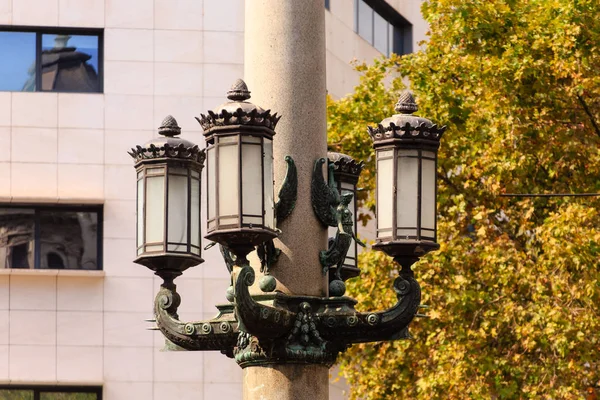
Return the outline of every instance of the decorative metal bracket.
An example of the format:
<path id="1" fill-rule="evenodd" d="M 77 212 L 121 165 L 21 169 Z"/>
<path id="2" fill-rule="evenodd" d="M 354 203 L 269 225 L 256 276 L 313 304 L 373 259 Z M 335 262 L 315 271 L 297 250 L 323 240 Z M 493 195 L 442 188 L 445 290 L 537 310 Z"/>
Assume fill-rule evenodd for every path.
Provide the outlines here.
<path id="1" fill-rule="evenodd" d="M 162 285 L 155 299 L 154 311 L 156 326 L 170 343 L 182 349 L 195 351 L 202 350 L 219 350 L 230 357 L 233 357 L 233 347 L 236 342 L 238 334 L 238 323 L 234 315 L 233 304 L 217 306 L 219 311 L 216 317 L 211 320 L 185 323 L 180 321 L 177 313 L 177 309 L 181 301 L 180 295 L 176 291 L 175 285 L 171 282 Z"/>
<path id="2" fill-rule="evenodd" d="M 297 199 L 297 190 L 298 184 L 297 173 L 297 169 L 292 157 L 288 155 L 284 157 L 287 164 L 286 175 L 278 194 L 279 200 L 275 204 L 276 225 L 277 225 L 288 217 L 294 209 Z M 269 240 L 261 245 L 257 246 L 257 253 L 261 263 L 261 271 L 267 275 L 269 274 L 269 270 L 278 260 L 281 250 L 275 247 L 273 240 Z"/>
<path id="3" fill-rule="evenodd" d="M 314 213 L 322 224 L 326 226 L 337 227 L 336 236 L 329 241 L 329 248 L 320 252 L 319 259 L 325 275 L 331 266 L 335 266 L 335 276 L 330 285 L 330 293 L 335 296 L 342 296 L 345 292 L 345 285 L 340 276 L 340 271 L 353 240 L 363 247 L 366 245 L 354 236 L 352 213 L 349 209 L 349 205 L 353 198 L 352 194 L 347 193 L 342 195 L 338 192 L 333 174 L 333 164 L 328 169 L 328 183 L 323 179 L 322 166 L 326 161 L 325 157 L 316 161 L 313 172 L 311 188 L 311 199 Z"/>
<path id="4" fill-rule="evenodd" d="M 177 309 L 181 300 L 171 279 L 166 279 L 155 298 L 155 319 L 157 327 L 176 348 L 193 351 L 204 350 L 218 350 L 230 357 L 234 357 L 240 366 L 292 363 L 333 365 L 338 354 L 354 343 L 401 339 L 410 337 L 407 328 L 420 307 L 421 293 L 419 285 L 414 279 L 410 266 L 414 260 L 396 260 L 402 264 L 402 269 L 393 286 L 399 301 L 386 311 L 362 313 L 355 310 L 356 301 L 348 297 L 289 296 L 282 293 L 275 293 L 260 300 L 250 295 L 249 288 L 255 281 L 255 273 L 246 258 L 238 258 L 232 274 L 234 280 L 233 303 L 217 306 L 219 312 L 216 317 L 207 321 L 191 322 L 186 323 L 179 320 Z"/>

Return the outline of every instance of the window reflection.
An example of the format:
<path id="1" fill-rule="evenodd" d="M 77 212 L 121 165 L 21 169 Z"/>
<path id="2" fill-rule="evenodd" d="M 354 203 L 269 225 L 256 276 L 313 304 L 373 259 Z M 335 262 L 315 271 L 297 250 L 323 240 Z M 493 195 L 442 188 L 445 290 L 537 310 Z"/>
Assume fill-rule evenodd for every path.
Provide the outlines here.
<path id="1" fill-rule="evenodd" d="M 34 262 L 34 230 L 35 226 L 34 221 L 34 210 L 26 209 L 8 208 L 10 209 L 0 209 L 0 268 L 33 268 Z"/>
<path id="2" fill-rule="evenodd" d="M 0 56 L 3 60 L 0 64 L 0 91 L 50 91 L 73 92 L 101 92 L 101 66 L 100 53 L 101 33 L 95 34 L 78 34 L 5 31 L 0 31 Z"/>
<path id="3" fill-rule="evenodd" d="M 100 269 L 98 260 L 99 256 L 99 239 L 98 212 L 54 209 L 12 208 L 0 208 L 0 268 L 31 268 L 54 269 L 82 269 L 91 270 Z"/>
<path id="4" fill-rule="evenodd" d="M 36 42 L 36 34 L 32 32 L 6 32 L 0 32 L 0 56 L 3 60 L 0 64 L 0 91 L 31 91 L 35 90 L 35 62 L 36 54 L 35 50 Z M 33 78 L 33 84 L 29 81 Z"/>
<path id="5" fill-rule="evenodd" d="M 45 91 L 70 91 L 93 92 L 99 90 L 98 73 L 98 37 L 85 35 L 68 35 L 42 34 L 41 71 L 41 89 Z"/>

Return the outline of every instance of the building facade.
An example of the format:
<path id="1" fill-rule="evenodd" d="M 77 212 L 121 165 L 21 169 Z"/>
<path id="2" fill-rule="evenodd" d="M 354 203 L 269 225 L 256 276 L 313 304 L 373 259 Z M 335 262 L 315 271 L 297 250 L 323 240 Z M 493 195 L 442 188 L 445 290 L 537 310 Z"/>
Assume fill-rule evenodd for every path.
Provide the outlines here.
<path id="1" fill-rule="evenodd" d="M 164 342 L 161 333 L 150 330 L 153 300 L 160 283 L 147 269 L 131 262 L 135 256 L 135 172 L 126 150 L 155 136 L 163 118 L 171 113 L 178 121 L 183 137 L 203 147 L 202 131 L 194 117 L 222 103 L 229 86 L 244 73 L 244 0 L 0 0 L 0 155 L 0 398 L 21 399 L 241 399 L 241 369 L 231 360 L 216 352 L 161 352 Z M 352 91 L 359 77 L 350 64 L 353 59 L 368 61 L 387 52 L 411 52 L 425 36 L 427 28 L 420 15 L 420 0 L 329 0 L 324 2 L 327 34 L 327 84 L 330 95 L 339 98 Z M 210 319 L 216 312 L 214 305 L 223 302 L 229 278 L 217 247 L 203 252 L 204 264 L 192 268 L 176 281 L 183 300 L 179 312 L 182 320 Z M 330 398 L 344 398 L 343 386 L 333 383 Z"/>

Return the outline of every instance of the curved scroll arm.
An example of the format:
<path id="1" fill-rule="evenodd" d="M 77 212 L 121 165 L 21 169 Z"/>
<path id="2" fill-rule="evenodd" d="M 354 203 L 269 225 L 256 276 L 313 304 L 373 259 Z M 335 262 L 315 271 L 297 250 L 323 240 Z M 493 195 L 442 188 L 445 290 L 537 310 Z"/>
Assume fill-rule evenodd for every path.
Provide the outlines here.
<path id="1" fill-rule="evenodd" d="M 234 289 L 235 296 L 234 300 L 236 317 L 239 324 L 239 329 L 257 337 L 264 338 L 278 338 L 288 334 L 293 325 L 296 313 L 283 309 L 273 307 L 256 302 L 249 293 L 248 287 L 254 283 L 255 277 L 255 273 L 248 263 L 240 269 L 235 280 Z"/>
<path id="2" fill-rule="evenodd" d="M 162 285 L 156 297 L 154 309 L 156 325 L 166 338 L 174 344 L 186 350 L 219 350 L 233 358 L 233 348 L 236 344 L 239 331 L 232 309 L 228 310 L 222 306 L 219 313 L 215 318 L 207 321 L 193 322 L 186 323 L 179 320 L 176 312 L 181 300 L 173 285 Z"/>
<path id="3" fill-rule="evenodd" d="M 421 290 L 419 284 L 413 277 L 412 271 L 403 271 L 399 277 L 395 279 L 393 287 L 399 300 L 392 308 L 379 312 L 360 313 L 354 312 L 342 313 L 330 312 L 326 309 L 322 312 L 316 314 L 318 330 L 325 339 L 341 341 L 348 343 L 383 341 L 399 339 L 407 336 L 406 329 L 417 313 L 421 298 Z"/>

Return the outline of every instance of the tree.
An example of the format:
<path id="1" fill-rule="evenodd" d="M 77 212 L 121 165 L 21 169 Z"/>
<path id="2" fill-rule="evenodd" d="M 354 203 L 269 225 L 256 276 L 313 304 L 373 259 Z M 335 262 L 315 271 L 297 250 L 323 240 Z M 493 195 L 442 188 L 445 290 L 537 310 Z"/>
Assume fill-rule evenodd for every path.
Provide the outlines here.
<path id="1" fill-rule="evenodd" d="M 409 328 L 415 340 L 355 345 L 341 359 L 341 372 L 350 380 L 352 399 L 579 399 L 600 382 L 600 199 L 596 197 L 502 197 L 508 193 L 600 193 L 600 31 L 600 3 L 596 0 L 431 0 L 423 4 L 422 12 L 431 29 L 424 50 L 406 56 L 377 59 L 372 65 L 357 65 L 362 77 L 353 95 L 328 103 L 330 149 L 367 161 L 360 184 L 367 189 L 359 200 L 365 208 L 373 210 L 374 163 L 371 141 L 365 129 L 393 113 L 393 104 L 403 86 L 401 77 L 409 79 L 422 116 L 449 127 L 441 140 L 438 175 L 438 251 L 425 256 L 414 268 L 423 290 L 423 304 L 430 305 L 429 319 L 416 319 Z M 381 253 L 367 252 L 360 255 L 361 279 L 349 282 L 349 292 L 365 310 L 380 309 L 393 304 L 392 278 L 398 272 L 390 259 Z"/>

